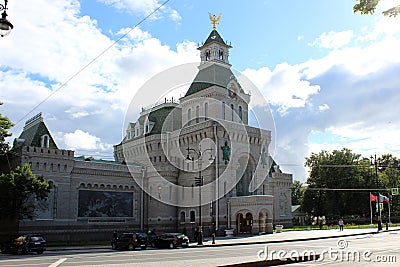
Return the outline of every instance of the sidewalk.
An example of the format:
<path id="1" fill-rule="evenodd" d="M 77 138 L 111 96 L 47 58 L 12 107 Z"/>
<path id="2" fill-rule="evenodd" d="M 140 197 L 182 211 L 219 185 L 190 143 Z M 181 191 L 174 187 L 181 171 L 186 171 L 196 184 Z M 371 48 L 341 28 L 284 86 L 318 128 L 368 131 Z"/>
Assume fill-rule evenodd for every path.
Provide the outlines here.
<path id="1" fill-rule="evenodd" d="M 377 228 L 367 228 L 363 229 L 344 229 L 344 231 L 339 231 L 338 229 L 330 230 L 315 230 L 293 231 L 286 231 L 286 232 L 252 236 L 219 237 L 217 237 L 213 245 L 211 238 L 207 237 L 201 246 L 194 242 L 190 244 L 189 248 L 194 247 L 230 246 L 238 245 L 271 243 L 290 242 L 311 240 L 332 238 L 352 236 L 372 234 L 377 234 Z M 111 245 L 93 245 L 89 246 L 65 246 L 53 247 L 51 246 L 47 247 L 47 251 L 70 250 L 110 249 L 111 249 Z M 388 231 L 400 231 L 400 227 L 390 227 Z M 386 230 L 381 231 L 385 232 Z"/>
<path id="2" fill-rule="evenodd" d="M 344 229 L 343 231 L 339 231 L 339 229 L 327 230 L 315 230 L 293 231 L 285 231 L 287 232 L 268 234 L 255 236 L 241 237 L 217 237 L 215 243 L 217 244 L 212 244 L 211 238 L 206 240 L 208 241 L 203 242 L 203 246 L 230 246 L 235 245 L 256 244 L 269 243 L 290 242 L 311 240 L 332 238 L 352 236 L 372 234 L 377 234 L 377 228 L 366 228 L 364 229 Z M 390 227 L 388 231 L 400 231 L 400 227 Z M 190 246 L 198 246 L 195 242 Z M 385 232 L 386 230 L 380 231 Z"/>

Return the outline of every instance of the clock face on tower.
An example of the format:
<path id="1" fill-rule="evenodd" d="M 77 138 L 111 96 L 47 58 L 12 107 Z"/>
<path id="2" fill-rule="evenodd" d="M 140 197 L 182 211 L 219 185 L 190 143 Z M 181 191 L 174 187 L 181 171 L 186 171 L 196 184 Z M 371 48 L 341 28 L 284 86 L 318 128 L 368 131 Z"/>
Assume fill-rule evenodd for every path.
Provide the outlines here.
<path id="1" fill-rule="evenodd" d="M 210 37 L 212 38 L 210 39 L 214 39 L 213 40 L 217 37 L 214 35 Z"/>

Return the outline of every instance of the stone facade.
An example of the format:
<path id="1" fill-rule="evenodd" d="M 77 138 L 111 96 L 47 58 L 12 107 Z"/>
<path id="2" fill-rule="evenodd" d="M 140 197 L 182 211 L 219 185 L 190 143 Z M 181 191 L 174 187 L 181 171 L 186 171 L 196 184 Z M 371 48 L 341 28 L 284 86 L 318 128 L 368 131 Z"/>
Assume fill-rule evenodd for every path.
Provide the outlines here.
<path id="1" fill-rule="evenodd" d="M 248 233 L 255 234 L 272 232 L 273 224 L 291 225 L 291 195 L 292 175 L 283 173 L 269 154 L 271 130 L 257 128 L 249 125 L 249 104 L 251 96 L 241 85 L 231 70 L 228 58 L 230 46 L 223 41 L 218 32 L 214 29 L 203 45 L 199 47 L 201 60 L 197 75 L 184 96 L 177 101 L 170 101 L 142 110 L 136 122 L 130 122 L 126 130 L 126 135 L 120 144 L 114 146 L 115 162 L 75 156 L 73 151 L 58 149 L 40 114 L 27 122 L 23 131 L 14 143 L 12 165 L 30 164 L 33 172 L 51 182 L 54 186 L 46 203 L 37 203 L 37 214 L 33 220 L 23 220 L 20 224 L 21 232 L 43 232 L 49 240 L 107 239 L 114 230 L 139 230 L 154 229 L 158 232 L 171 231 L 186 232 L 192 236 L 195 228 L 201 225 L 206 236 L 215 231 L 220 236 L 228 229 L 233 229 L 236 234 Z"/>
<path id="2" fill-rule="evenodd" d="M 130 166 L 130 171 L 125 164 L 113 161 L 95 160 L 91 158 L 75 157 L 74 151 L 58 149 L 54 142 L 50 147 L 50 142 L 38 143 L 44 136 L 52 138 L 45 125 L 41 116 L 36 116 L 34 120 L 28 121 L 23 132 L 16 141 L 10 155 L 10 164 L 14 167 L 20 165 L 29 164 L 33 173 L 38 176 L 43 176 L 45 180 L 52 183 L 53 187 L 46 202 L 37 202 L 34 220 L 25 219 L 20 222 L 20 232 L 39 232 L 45 234 L 48 241 L 71 241 L 108 239 L 114 230 L 131 229 L 143 229 L 144 212 L 140 209 L 143 196 L 141 190 L 132 178 L 133 174 L 140 176 L 144 174 L 141 165 Z"/>
<path id="3" fill-rule="evenodd" d="M 124 140 L 113 148 L 116 161 L 138 162 L 146 168 L 146 181 L 142 188 L 147 192 L 146 199 L 147 220 L 148 227 L 167 231 L 174 230 L 192 232 L 200 223 L 206 235 L 214 231 L 222 235 L 226 229 L 234 228 L 237 233 L 271 233 L 273 224 L 291 225 L 291 194 L 292 174 L 284 174 L 268 154 L 271 137 L 271 131 L 248 125 L 250 94 L 245 91 L 231 70 L 228 58 L 230 46 L 223 41 L 218 32 L 214 29 L 203 45 L 199 47 L 201 61 L 198 67 L 199 71 L 184 96 L 177 101 L 167 101 L 147 109 L 143 109 L 136 122 L 130 122 Z"/>

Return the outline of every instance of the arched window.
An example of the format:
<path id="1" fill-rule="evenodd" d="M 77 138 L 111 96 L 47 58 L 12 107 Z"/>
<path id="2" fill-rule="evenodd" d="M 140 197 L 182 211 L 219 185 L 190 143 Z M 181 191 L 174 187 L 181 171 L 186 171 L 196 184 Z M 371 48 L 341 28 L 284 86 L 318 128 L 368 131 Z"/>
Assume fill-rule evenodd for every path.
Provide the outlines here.
<path id="1" fill-rule="evenodd" d="M 225 119 L 225 102 L 222 102 L 221 112 L 222 116 L 221 115 L 222 119 Z"/>
<path id="2" fill-rule="evenodd" d="M 185 221 L 185 212 L 183 211 L 181 211 L 180 216 L 180 222 L 184 223 Z"/>
<path id="3" fill-rule="evenodd" d="M 210 60 L 210 58 L 211 54 L 209 50 L 208 49 L 205 53 L 205 59 L 206 61 Z"/>
<path id="4" fill-rule="evenodd" d="M 235 105 L 231 104 L 231 121 L 234 121 L 234 106 Z"/>
<path id="5" fill-rule="evenodd" d="M 191 110 L 189 107 L 188 112 L 188 125 L 192 124 L 191 123 Z"/>
<path id="6" fill-rule="evenodd" d="M 208 103 L 205 103 L 204 105 L 205 111 L 204 116 L 205 114 L 205 119 L 209 118 L 208 117 Z"/>
<path id="7" fill-rule="evenodd" d="M 195 211 L 191 210 L 193 211 L 190 211 L 190 222 L 195 222 Z"/>
<path id="8" fill-rule="evenodd" d="M 244 119 L 242 117 L 242 108 L 243 107 L 239 106 L 239 116 L 240 120 Z"/>
<path id="9" fill-rule="evenodd" d="M 49 135 L 46 134 L 42 136 L 41 139 L 41 147 L 44 148 L 49 148 L 49 139 L 50 141 Z"/>
<path id="10" fill-rule="evenodd" d="M 200 122 L 199 121 L 200 113 L 199 106 L 196 106 L 196 123 Z"/>
<path id="11" fill-rule="evenodd" d="M 224 54 L 223 50 L 219 50 L 219 60 L 223 60 L 224 58 Z"/>

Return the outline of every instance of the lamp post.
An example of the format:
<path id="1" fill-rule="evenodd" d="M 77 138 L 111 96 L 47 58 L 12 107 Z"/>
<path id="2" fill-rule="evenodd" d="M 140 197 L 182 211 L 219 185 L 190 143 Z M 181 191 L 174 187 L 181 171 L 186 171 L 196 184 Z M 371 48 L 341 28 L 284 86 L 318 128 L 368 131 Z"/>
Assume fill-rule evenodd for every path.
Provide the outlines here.
<path id="1" fill-rule="evenodd" d="M 8 9 L 7 6 L 8 0 L 4 0 L 4 5 L 2 4 L 0 4 L 0 11 L 4 10 L 3 11 L 2 15 L 1 13 L 0 24 L 0 36 L 3 37 L 7 36 L 11 31 L 13 28 L 13 24 L 9 22 L 6 18 L 7 16 L 6 10 Z"/>
<path id="2" fill-rule="evenodd" d="M 190 157 L 191 153 L 195 153 L 197 157 L 198 161 L 199 173 L 199 177 L 195 177 L 195 185 L 199 187 L 199 207 L 198 205 L 199 211 L 199 219 L 198 240 L 198 245 L 203 245 L 203 239 L 202 220 L 201 199 L 201 188 L 204 182 L 201 172 L 202 168 L 202 159 L 205 152 L 209 151 L 211 155 L 210 160 L 213 160 L 212 153 L 213 149 L 212 148 L 206 149 L 202 152 L 201 147 L 199 144 L 199 148 L 198 150 L 191 148 L 187 147 L 187 155 L 186 159 L 188 160 L 192 160 L 193 162 L 194 158 Z"/>
<path id="3" fill-rule="evenodd" d="M 378 205 L 377 217 L 378 231 L 381 231 L 382 229 L 381 215 L 380 200 L 379 186 L 378 173 L 378 168 L 376 154 L 373 156 L 369 157 L 371 158 L 371 167 L 373 164 L 375 169 L 375 173 L 377 192 L 377 207 Z"/>

